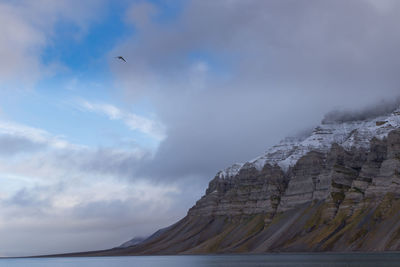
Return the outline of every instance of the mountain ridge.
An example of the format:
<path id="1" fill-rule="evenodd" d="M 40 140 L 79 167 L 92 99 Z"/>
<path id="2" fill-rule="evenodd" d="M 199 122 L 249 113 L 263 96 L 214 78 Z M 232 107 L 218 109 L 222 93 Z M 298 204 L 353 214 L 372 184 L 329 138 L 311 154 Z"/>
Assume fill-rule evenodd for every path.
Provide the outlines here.
<path id="1" fill-rule="evenodd" d="M 280 144 L 268 149 L 264 155 L 243 164 L 235 164 L 219 172 L 210 182 L 204 196 L 190 209 L 185 217 L 176 223 L 160 231 L 138 244 L 129 247 L 85 254 L 89 256 L 104 255 L 192 254 L 207 253 L 255 253 L 278 252 L 341 251 L 387 251 L 400 250 L 400 107 L 389 114 L 363 120 L 321 124 L 308 136 L 301 138 L 286 138 Z"/>

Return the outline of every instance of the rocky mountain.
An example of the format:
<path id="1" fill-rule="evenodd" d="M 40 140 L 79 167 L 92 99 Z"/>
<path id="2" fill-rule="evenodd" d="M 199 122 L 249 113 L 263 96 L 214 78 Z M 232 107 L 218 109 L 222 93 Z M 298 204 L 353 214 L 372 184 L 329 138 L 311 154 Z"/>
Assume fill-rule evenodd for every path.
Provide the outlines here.
<path id="1" fill-rule="evenodd" d="M 261 253 L 275 251 L 297 252 L 304 251 L 381 251 L 400 250 L 400 108 L 388 114 L 362 120 L 352 120 L 341 122 L 326 120 L 309 135 L 298 138 L 286 138 L 279 144 L 267 150 L 264 155 L 245 163 L 235 164 L 219 172 L 210 182 L 205 194 L 188 212 L 187 216 L 175 224 L 156 233 L 137 245 L 97 253 L 103 255 L 220 253 Z"/>

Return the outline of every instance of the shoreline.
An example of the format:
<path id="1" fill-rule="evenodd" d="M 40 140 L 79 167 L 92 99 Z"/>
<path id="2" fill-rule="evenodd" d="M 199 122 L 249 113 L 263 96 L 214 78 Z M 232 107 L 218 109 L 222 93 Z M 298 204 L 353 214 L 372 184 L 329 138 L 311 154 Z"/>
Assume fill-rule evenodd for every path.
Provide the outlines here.
<path id="1" fill-rule="evenodd" d="M 154 257 L 158 256 L 163 257 L 174 257 L 179 256 L 183 257 L 188 256 L 188 257 L 193 256 L 235 256 L 252 256 L 285 255 L 339 255 L 362 254 L 400 254 L 400 251 L 349 251 L 337 252 L 333 251 L 313 252 L 280 252 L 258 253 L 227 253 L 191 254 L 158 254 L 124 255 L 78 255 L 83 254 L 100 253 L 97 250 L 92 252 L 80 252 L 74 253 L 56 254 L 46 255 L 28 256 L 6 257 L 0 257 L 0 259 L 27 259 L 50 258 L 100 258 L 125 257 Z"/>

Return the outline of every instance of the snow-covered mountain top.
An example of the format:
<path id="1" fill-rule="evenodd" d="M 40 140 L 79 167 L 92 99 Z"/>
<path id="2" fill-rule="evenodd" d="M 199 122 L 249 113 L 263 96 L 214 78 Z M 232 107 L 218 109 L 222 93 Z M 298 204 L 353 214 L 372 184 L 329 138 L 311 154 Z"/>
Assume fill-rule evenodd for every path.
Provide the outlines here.
<path id="1" fill-rule="evenodd" d="M 324 123 L 316 127 L 308 137 L 298 138 L 285 138 L 277 145 L 270 148 L 262 155 L 250 161 L 245 164 L 237 163 L 217 173 L 217 176 L 222 179 L 233 177 L 239 172 L 241 168 L 254 167 L 260 170 L 268 163 L 272 165 L 278 164 L 283 170 L 287 171 L 289 167 L 294 165 L 300 158 L 311 150 L 323 152 L 327 152 L 333 143 L 337 143 L 347 149 L 356 148 L 369 148 L 369 142 L 374 137 L 381 139 L 385 137 L 392 130 L 400 127 L 400 107 L 389 114 L 365 120 L 349 121 L 341 123 Z"/>

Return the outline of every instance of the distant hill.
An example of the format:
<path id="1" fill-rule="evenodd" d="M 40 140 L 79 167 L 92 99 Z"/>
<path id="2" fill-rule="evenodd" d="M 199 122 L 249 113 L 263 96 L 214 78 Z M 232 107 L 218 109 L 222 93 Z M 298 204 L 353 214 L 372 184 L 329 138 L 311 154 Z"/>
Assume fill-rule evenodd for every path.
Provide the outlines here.
<path id="1" fill-rule="evenodd" d="M 126 242 L 125 242 L 118 247 L 119 248 L 125 248 L 136 245 L 140 244 L 140 243 L 146 239 L 146 237 L 134 237 L 134 238 Z"/>

